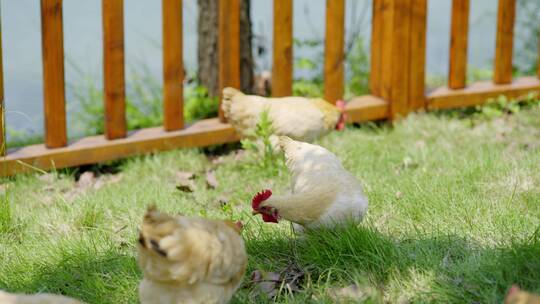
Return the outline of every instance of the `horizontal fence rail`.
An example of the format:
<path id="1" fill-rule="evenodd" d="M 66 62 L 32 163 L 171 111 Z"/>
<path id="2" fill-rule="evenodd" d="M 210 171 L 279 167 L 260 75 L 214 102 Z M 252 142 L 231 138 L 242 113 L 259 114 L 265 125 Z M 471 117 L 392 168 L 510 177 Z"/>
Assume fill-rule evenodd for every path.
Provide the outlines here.
<path id="1" fill-rule="evenodd" d="M 123 0 L 102 0 L 103 26 L 103 65 L 105 134 L 87 137 L 68 143 L 66 122 L 62 9 L 62 0 L 41 0 L 45 130 L 44 143 L 5 151 L 4 103 L 1 34 L 0 40 L 0 142 L 2 157 L 0 161 L 0 175 L 6 176 L 18 173 L 74 166 L 112 160 L 134 155 L 179 148 L 198 147 L 237 141 L 239 137 L 225 121 L 221 109 L 217 118 L 207 119 L 185 126 L 183 114 L 183 88 L 184 72 L 183 57 L 182 0 L 162 0 L 163 74 L 163 126 L 127 132 L 126 115 Z M 512 54 L 516 4 L 515 0 L 499 0 L 493 80 L 466 85 L 468 25 L 470 0 L 452 0 L 448 85 L 425 93 L 426 20 L 428 0 L 373 0 L 372 14 L 371 57 L 369 85 L 370 94 L 349 99 L 346 106 L 349 123 L 400 118 L 417 109 L 443 109 L 478 105 L 493 97 L 504 95 L 510 98 L 518 98 L 540 92 L 540 65 L 536 76 L 512 79 Z M 344 72 L 345 0 L 327 0 L 324 69 L 324 96 L 330 103 L 342 99 L 344 92 Z M 293 72 L 293 0 L 274 0 L 272 96 L 287 96 L 292 94 Z M 219 0 L 218 25 L 219 87 L 240 87 L 240 0 Z"/>

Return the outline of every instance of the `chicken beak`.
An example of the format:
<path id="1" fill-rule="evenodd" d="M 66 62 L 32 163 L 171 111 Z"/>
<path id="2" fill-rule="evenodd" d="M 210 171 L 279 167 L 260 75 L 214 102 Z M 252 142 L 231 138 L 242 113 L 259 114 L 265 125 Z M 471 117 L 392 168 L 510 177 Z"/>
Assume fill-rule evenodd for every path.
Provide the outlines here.
<path id="1" fill-rule="evenodd" d="M 261 214 L 261 212 L 257 210 L 253 210 L 252 213 L 252 215 L 256 215 Z"/>

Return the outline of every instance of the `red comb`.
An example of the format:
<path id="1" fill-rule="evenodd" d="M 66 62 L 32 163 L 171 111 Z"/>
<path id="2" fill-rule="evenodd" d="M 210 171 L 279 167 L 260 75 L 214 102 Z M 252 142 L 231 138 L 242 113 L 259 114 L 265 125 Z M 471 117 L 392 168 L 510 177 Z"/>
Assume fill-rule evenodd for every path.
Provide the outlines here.
<path id="1" fill-rule="evenodd" d="M 257 211 L 259 210 L 259 206 L 262 202 L 266 200 L 272 195 L 272 191 L 268 189 L 262 191 L 257 193 L 252 199 L 252 208 Z"/>

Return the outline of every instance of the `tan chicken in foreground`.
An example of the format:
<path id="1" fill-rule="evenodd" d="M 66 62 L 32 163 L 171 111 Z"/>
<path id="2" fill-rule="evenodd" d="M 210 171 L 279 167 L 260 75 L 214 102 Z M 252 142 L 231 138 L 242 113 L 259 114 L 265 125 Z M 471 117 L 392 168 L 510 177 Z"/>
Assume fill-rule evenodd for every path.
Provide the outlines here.
<path id="1" fill-rule="evenodd" d="M 82 304 L 82 302 L 62 295 L 44 294 L 27 295 L 25 294 L 14 294 L 0 291 L 0 304 Z"/>
<path id="2" fill-rule="evenodd" d="M 247 263 L 247 256 L 243 240 L 240 235 L 240 226 L 230 221 L 186 217 L 181 215 L 173 216 L 161 213 L 151 206 L 144 217 L 139 239 L 139 264 L 145 276 L 139 287 L 140 302 L 144 304 L 155 303 L 165 304 L 180 303 L 192 304 L 199 303 L 215 304 L 228 302 L 240 284 L 245 272 Z"/>
<path id="3" fill-rule="evenodd" d="M 540 304 L 540 295 L 533 294 L 522 290 L 516 285 L 513 285 L 509 290 L 505 298 L 504 303 L 505 304 Z"/>
<path id="4" fill-rule="evenodd" d="M 335 106 L 320 98 L 290 97 L 274 98 L 270 98 L 253 95 L 246 95 L 240 91 L 230 87 L 223 89 L 223 95 L 222 108 L 228 121 L 241 136 L 248 136 L 255 128 L 262 112 L 267 111 L 273 126 L 275 135 L 283 135 L 298 140 L 309 142 L 321 137 L 335 129 L 340 130 L 344 128 L 345 124 L 345 103 L 342 101 L 338 101 Z"/>
<path id="5" fill-rule="evenodd" d="M 279 143 L 286 157 L 286 164 L 291 174 L 292 189 L 291 193 L 273 196 L 270 190 L 263 191 L 255 196 L 252 202 L 253 214 L 262 214 L 264 222 L 277 222 L 282 218 L 307 228 L 314 228 L 322 226 L 329 227 L 342 223 L 347 220 L 361 221 L 368 207 L 368 200 L 364 194 L 360 182 L 351 174 L 345 170 L 336 156 L 326 149 L 320 146 L 293 140 L 282 135 L 279 139 Z M 302 227 L 295 226 L 295 229 L 302 230 Z"/>

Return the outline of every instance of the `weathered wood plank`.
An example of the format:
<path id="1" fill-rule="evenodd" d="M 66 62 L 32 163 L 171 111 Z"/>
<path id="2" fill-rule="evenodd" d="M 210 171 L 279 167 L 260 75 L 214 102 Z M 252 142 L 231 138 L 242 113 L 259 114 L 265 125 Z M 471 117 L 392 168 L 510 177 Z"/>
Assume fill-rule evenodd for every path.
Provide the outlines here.
<path id="1" fill-rule="evenodd" d="M 412 0 L 393 0 L 391 8 L 393 11 L 393 31 L 388 39 L 392 39 L 392 53 L 391 58 L 392 62 L 392 66 L 390 70 L 384 70 L 383 73 L 391 73 L 390 113 L 390 117 L 392 120 L 404 117 L 409 111 L 410 86 L 411 78 L 410 67 L 411 49 L 410 45 L 411 41 L 411 10 Z"/>
<path id="2" fill-rule="evenodd" d="M 222 89 L 229 86 L 240 89 L 240 0 L 219 0 L 219 75 L 219 80 L 220 94 L 222 94 Z M 219 111 L 219 117 L 222 122 L 226 121 L 224 115 L 220 102 Z"/>
<path id="3" fill-rule="evenodd" d="M 6 151 L 5 130 L 5 112 L 4 91 L 3 65 L 2 37 L 2 32 L 1 17 L 0 20 L 0 156 L 4 156 Z"/>
<path id="4" fill-rule="evenodd" d="M 107 139 L 103 136 L 92 136 L 84 138 L 72 143 L 68 146 L 56 149 L 48 149 L 43 145 L 33 145 L 18 149 L 12 149 L 5 158 L 0 159 L 0 176 L 7 176 L 22 172 L 30 172 L 36 169 L 47 170 L 108 161 L 143 154 L 180 148 L 199 147 L 238 141 L 239 139 L 234 130 L 230 125 L 222 123 L 216 118 L 200 121 L 181 130 L 167 132 L 161 127 L 143 129 L 132 132 L 126 137 L 112 141 Z M 346 105 L 346 112 L 348 116 L 348 122 L 362 122 L 387 118 L 389 113 L 389 103 L 377 97 L 368 95 L 354 98 Z"/>
<path id="5" fill-rule="evenodd" d="M 393 40 L 394 30 L 395 0 L 378 0 L 382 1 L 381 8 L 378 12 L 380 14 L 382 26 L 381 33 L 381 43 L 378 45 L 381 47 L 377 50 L 371 50 L 380 53 L 380 62 L 381 62 L 379 70 L 380 76 L 379 75 L 380 82 L 379 89 L 379 93 L 374 95 L 381 97 L 386 100 L 391 100 L 392 79 L 393 71 L 393 51 L 394 38 Z"/>
<path id="6" fill-rule="evenodd" d="M 411 49 L 410 58 L 410 69 L 409 98 L 408 111 L 420 109 L 426 107 L 425 94 L 425 71 L 426 49 L 426 44 L 427 0 L 412 0 L 411 5 L 411 29 L 410 45 Z"/>
<path id="7" fill-rule="evenodd" d="M 164 102 L 163 106 L 164 116 L 163 126 L 165 130 L 169 131 L 182 129 L 184 124 L 183 109 L 183 84 L 184 76 L 182 43 L 182 0 L 162 0 L 163 36 L 163 94 Z"/>
<path id="8" fill-rule="evenodd" d="M 108 139 L 114 139 L 126 137 L 127 131 L 125 113 L 125 82 L 124 59 L 124 28 L 123 5 L 123 0 L 102 0 L 103 38 L 104 89 L 105 133 Z"/>
<path id="9" fill-rule="evenodd" d="M 345 0 L 326 0 L 326 22 L 325 45 L 324 80 L 324 95 L 326 100 L 333 103 L 343 98 L 344 92 L 344 63 L 345 9 Z"/>
<path id="10" fill-rule="evenodd" d="M 273 20 L 274 24 L 273 37 L 273 56 L 272 79 L 272 95 L 276 97 L 287 96 L 292 95 L 293 67 L 293 0 L 274 0 L 273 5 Z"/>
<path id="11" fill-rule="evenodd" d="M 382 78 L 382 53 L 384 41 L 383 38 L 383 33 L 384 23 L 383 16 L 384 0 L 373 0 L 372 9 L 372 23 L 371 46 L 370 55 L 371 53 L 369 83 L 370 93 L 377 96 L 381 96 Z"/>
<path id="12" fill-rule="evenodd" d="M 469 4 L 469 0 L 453 0 L 452 5 L 451 33 L 450 46 L 449 74 L 448 79 L 448 87 L 454 89 L 460 89 L 465 87 L 466 83 L 467 61 L 468 37 Z"/>
<path id="13" fill-rule="evenodd" d="M 64 66 L 63 31 L 62 8 L 62 0 L 41 0 L 42 50 L 43 72 L 44 108 L 44 117 L 45 145 L 49 148 L 56 148 L 65 146 L 67 142 L 65 99 Z"/>
<path id="14" fill-rule="evenodd" d="M 499 0 L 498 9 L 497 30 L 495 56 L 494 71 L 494 82 L 498 84 L 506 84 L 512 82 L 512 64 L 513 42 L 513 33 L 515 17 L 515 8 L 516 10 L 515 0 Z"/>
<path id="15" fill-rule="evenodd" d="M 238 139 L 233 129 L 227 124 L 220 123 L 217 118 L 200 121 L 182 130 L 168 132 L 159 127 L 138 130 L 123 138 L 111 141 L 102 136 L 91 136 L 79 140 L 66 147 L 55 149 L 48 149 L 43 145 L 34 145 L 11 151 L 6 157 L 0 160 L 0 176 L 12 175 L 16 173 L 33 171 L 32 167 L 47 170 L 100 162 L 112 160 L 140 154 L 169 150 L 177 148 L 198 147 L 237 141 Z"/>
<path id="16" fill-rule="evenodd" d="M 485 103 L 486 99 L 498 97 L 500 95 L 504 95 L 510 98 L 519 98 L 528 96 L 529 93 L 537 94 L 540 90 L 540 80 L 535 77 L 523 77 L 513 81 L 512 83 L 498 85 L 488 81 L 475 83 L 463 89 L 453 90 L 446 87 L 439 88 L 429 93 L 427 97 L 429 109 L 436 109 L 457 108 L 477 105 Z"/>
<path id="17" fill-rule="evenodd" d="M 385 100 L 375 96 L 371 95 L 365 95 L 363 96 L 355 97 L 348 102 L 346 106 L 347 122 L 351 123 L 358 122 L 364 122 L 385 119 L 389 117 L 389 103 Z"/>
<path id="18" fill-rule="evenodd" d="M 538 43 L 538 49 L 537 66 L 537 77 L 540 78 L 540 37 L 537 38 L 539 38 Z"/>

